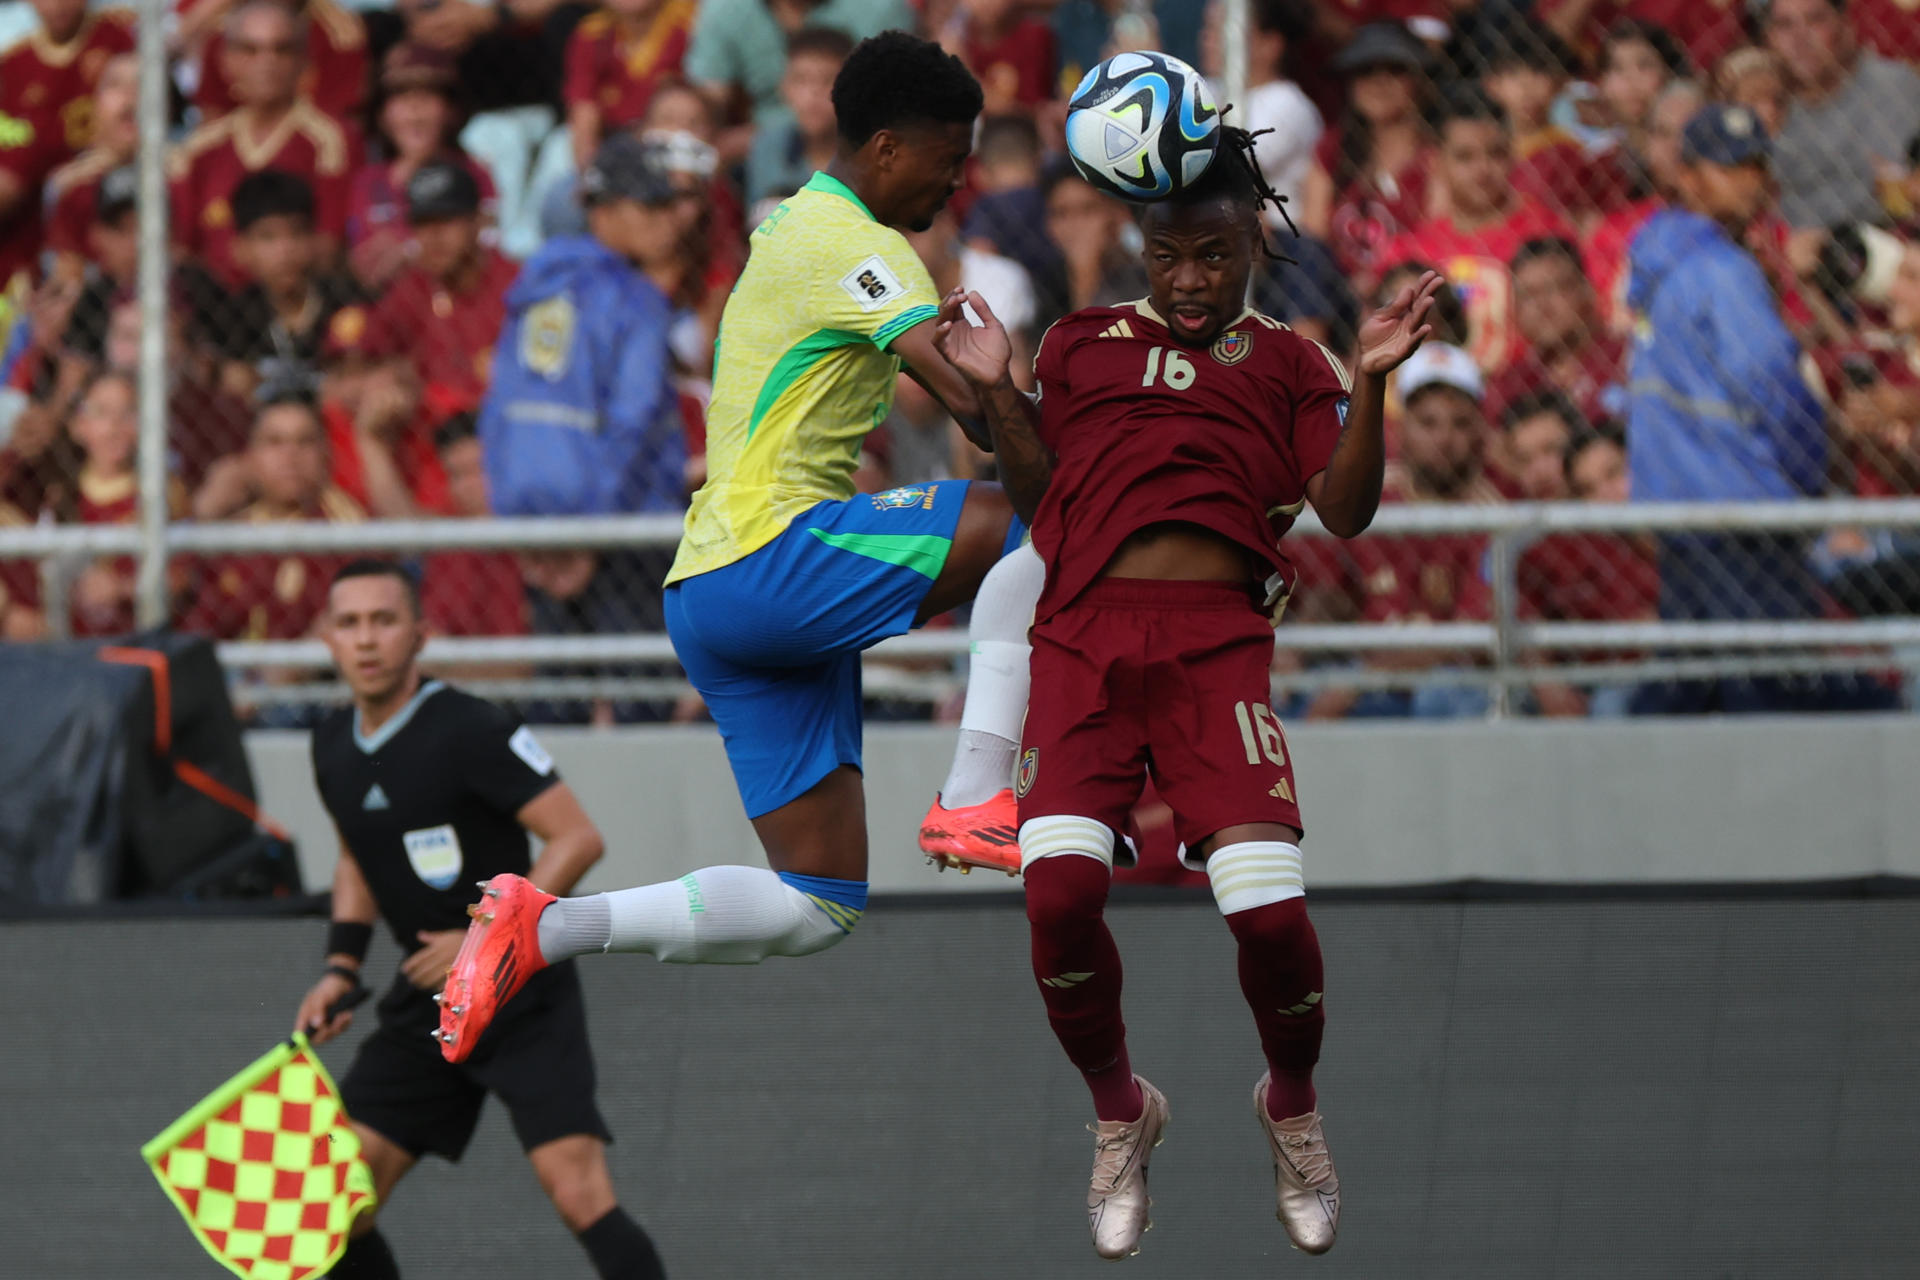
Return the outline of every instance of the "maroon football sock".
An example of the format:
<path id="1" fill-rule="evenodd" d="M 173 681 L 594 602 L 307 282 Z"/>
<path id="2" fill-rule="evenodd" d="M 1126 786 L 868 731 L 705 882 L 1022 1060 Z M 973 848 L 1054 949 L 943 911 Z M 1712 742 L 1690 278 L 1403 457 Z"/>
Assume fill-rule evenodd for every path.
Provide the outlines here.
<path id="1" fill-rule="evenodd" d="M 1068 1056 L 1087 1081 L 1099 1120 L 1133 1121 L 1141 1115 L 1144 1104 L 1127 1056 L 1121 1006 L 1122 967 L 1115 943 L 1102 917 L 1112 875 L 1104 863 L 1092 857 L 1068 855 L 1038 859 L 1027 870 L 1024 876 L 1032 943 L 1032 962 L 1053 1031 Z"/>
<path id="2" fill-rule="evenodd" d="M 1302 897 L 1230 914 L 1224 918 L 1239 944 L 1238 972 L 1243 993 L 1252 1010 L 1271 1074 L 1266 1103 L 1270 1117 L 1281 1120 L 1315 1110 L 1316 1097 L 1312 1079 L 1324 1029 L 1322 956 Z"/>

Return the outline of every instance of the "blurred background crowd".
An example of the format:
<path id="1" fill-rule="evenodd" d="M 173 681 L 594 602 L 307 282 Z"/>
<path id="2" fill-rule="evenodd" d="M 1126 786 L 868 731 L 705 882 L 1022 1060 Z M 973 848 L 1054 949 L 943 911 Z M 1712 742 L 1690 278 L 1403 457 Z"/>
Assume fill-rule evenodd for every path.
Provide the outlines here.
<path id="1" fill-rule="evenodd" d="M 1048 324 L 1069 310 L 1145 294 L 1131 212 L 1076 177 L 1061 153 L 1065 99 L 1106 53 L 1151 46 L 1196 63 L 1223 90 L 1224 58 L 1244 59 L 1248 92 L 1227 118 L 1262 135 L 1259 160 L 1292 216 L 1274 215 L 1252 305 L 1345 354 L 1368 308 L 1429 267 L 1447 276 L 1435 340 L 1396 377 L 1390 403 L 1389 503 L 1724 501 L 1920 493 L 1920 16 L 1909 0 L 1253 0 L 1248 40 L 1224 49 L 1219 0 L 500 0 L 179 0 L 171 28 L 168 504 L 178 520 L 257 522 L 679 511 L 703 476 L 703 411 L 720 316 L 754 226 L 833 155 L 832 80 L 855 40 L 892 27 L 919 30 L 967 61 L 987 99 L 966 187 L 915 244 L 938 286 L 979 289 L 1030 355 Z M 0 524 L 125 522 L 136 517 L 136 65 L 131 17 L 78 0 L 0 3 Z M 1521 617 L 1557 621 L 1801 619 L 1920 612 L 1920 540 L 1884 531 L 1833 529 L 1820 536 L 1559 534 L 1532 544 L 1516 568 Z M 421 564 L 432 627 L 455 637 L 657 632 L 665 552 L 434 553 Z M 1494 607 L 1484 534 L 1297 539 L 1294 621 L 1485 622 Z M 332 557 L 260 554 L 174 559 L 168 579 L 175 625 L 219 639 L 298 639 L 313 631 Z M 1896 705 L 1906 694 L 1893 675 L 1795 681 L 1532 687 L 1523 701 L 1538 714 Z M 134 626 L 131 561 L 0 561 L 0 636 L 119 635 Z M 1283 710 L 1310 717 L 1484 713 L 1485 687 L 1418 683 L 1413 674 L 1474 665 L 1473 654 L 1399 651 L 1326 660 L 1409 679 L 1306 691 Z M 927 395 L 904 380 L 893 413 L 870 438 L 860 483 L 870 489 L 992 471 Z M 541 718 L 604 721 L 698 716 L 697 703 L 600 699 L 545 706 Z"/>

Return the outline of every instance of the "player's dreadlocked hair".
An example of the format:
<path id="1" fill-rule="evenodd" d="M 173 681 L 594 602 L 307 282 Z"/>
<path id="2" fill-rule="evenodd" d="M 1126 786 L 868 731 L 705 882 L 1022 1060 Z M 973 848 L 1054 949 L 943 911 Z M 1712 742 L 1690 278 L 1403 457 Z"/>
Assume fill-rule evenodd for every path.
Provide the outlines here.
<path id="1" fill-rule="evenodd" d="M 860 147 L 878 131 L 915 123 L 971 124 L 984 107 L 982 88 L 964 63 L 934 43 L 901 31 L 888 31 L 862 41 L 847 58 L 836 77 L 831 94 L 839 135 L 851 147 Z"/>
<path id="2" fill-rule="evenodd" d="M 1268 205 L 1279 211 L 1289 230 L 1297 237 L 1299 233 L 1286 208 L 1287 198 L 1274 190 L 1264 177 L 1255 154 L 1257 137 L 1274 131 L 1269 129 L 1252 132 L 1222 123 L 1217 154 L 1200 179 L 1165 202 L 1174 206 L 1193 206 L 1223 200 L 1250 210 L 1258 223 Z M 1295 261 L 1271 245 L 1263 231 L 1259 237 L 1260 249 L 1272 260 L 1283 262 Z"/>

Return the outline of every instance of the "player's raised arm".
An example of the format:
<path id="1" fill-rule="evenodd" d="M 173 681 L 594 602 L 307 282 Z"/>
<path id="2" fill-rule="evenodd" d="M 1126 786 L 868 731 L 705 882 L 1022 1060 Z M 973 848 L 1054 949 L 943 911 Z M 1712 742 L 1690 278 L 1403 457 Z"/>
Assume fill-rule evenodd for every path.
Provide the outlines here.
<path id="1" fill-rule="evenodd" d="M 994 449 L 979 393 L 969 380 L 943 356 L 937 341 L 938 325 L 930 320 L 916 326 L 893 341 L 892 350 L 904 361 L 906 373 L 943 404 L 976 447 L 990 451 Z"/>
<path id="2" fill-rule="evenodd" d="M 943 301 L 934 339 L 943 362 L 959 373 L 979 403 L 999 466 L 1002 482 L 1017 514 L 1031 525 L 1051 478 L 1052 457 L 1036 431 L 1034 400 L 1015 386 L 1011 374 L 1012 345 L 1009 336 L 981 294 L 953 291 Z M 964 311 L 969 304 L 984 323 L 976 327 L 968 321 Z"/>
<path id="3" fill-rule="evenodd" d="M 1432 330 L 1426 319 L 1443 277 L 1430 271 L 1418 281 L 1407 284 L 1393 300 L 1372 315 L 1360 330 L 1357 374 L 1345 423 L 1326 468 L 1306 482 L 1306 494 L 1324 526 L 1338 536 L 1351 538 L 1366 530 L 1377 510 L 1382 492 L 1385 459 L 1383 421 L 1386 376 L 1419 347 Z"/>

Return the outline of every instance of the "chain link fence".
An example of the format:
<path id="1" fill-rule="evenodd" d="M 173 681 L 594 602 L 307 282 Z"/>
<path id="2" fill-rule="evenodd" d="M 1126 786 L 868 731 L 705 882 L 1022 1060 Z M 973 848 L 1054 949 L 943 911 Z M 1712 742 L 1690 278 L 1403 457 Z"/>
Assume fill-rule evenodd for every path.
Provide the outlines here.
<path id="1" fill-rule="evenodd" d="M 978 288 L 1030 353 L 1060 314 L 1147 293 L 1130 212 L 1074 177 L 1060 154 L 1065 92 L 1105 52 L 1150 45 L 1199 63 L 1230 96 L 1291 216 L 1273 215 L 1251 303 L 1346 356 L 1367 313 L 1424 267 L 1447 276 L 1435 340 L 1390 386 L 1388 502 L 1375 532 L 1355 541 L 1289 537 L 1302 582 L 1276 646 L 1276 697 L 1285 713 L 1321 717 L 1876 707 L 1901 701 L 1920 601 L 1920 526 L 1893 500 L 1920 495 L 1920 142 L 1920 26 L 1905 0 L 1384 0 L 1022 4 L 1007 0 L 616 0 L 603 8 L 550 1 L 183 0 L 164 22 L 164 121 L 141 109 L 135 21 L 73 0 L 0 4 L 0 325 L 0 634 L 8 641 L 127 632 L 138 622 L 142 315 L 164 319 L 167 367 L 144 391 L 163 403 L 165 479 L 144 516 L 167 529 L 158 615 L 225 642 L 258 723 L 301 724 L 334 690 L 308 642 L 340 557 L 372 547 L 416 560 L 436 634 L 471 644 L 458 671 L 549 720 L 608 722 L 698 717 L 662 634 L 660 597 L 677 515 L 703 476 L 703 414 L 719 320 L 752 226 L 832 155 L 831 80 L 854 39 L 900 25 L 942 40 L 981 77 L 987 103 L 965 189 L 916 244 L 938 286 Z M 638 270 L 663 299 L 633 400 L 606 405 L 562 377 L 572 344 L 633 317 L 558 306 L 591 270 L 576 179 L 595 142 L 625 130 L 655 141 L 674 181 Z M 936 404 L 906 380 L 857 477 L 867 490 L 992 471 Z M 631 438 L 626 483 L 497 447 L 489 424 L 521 378 L 545 379 L 552 420 Z M 964 671 L 962 633 L 953 626 L 922 643 L 882 650 L 868 670 L 873 715 L 918 718 L 951 711 Z M 142 125 L 165 138 L 169 228 L 150 312 L 140 306 Z M 568 542 L 520 520 L 633 514 L 639 535 Z M 286 529 L 365 527 L 354 547 L 276 543 Z M 1756 511 L 1858 499 L 1772 522 Z"/>

